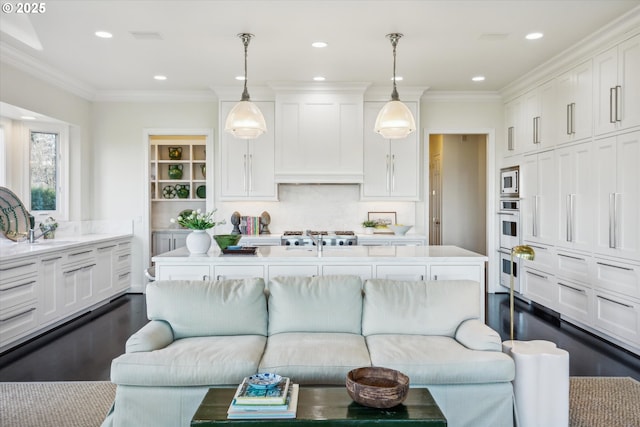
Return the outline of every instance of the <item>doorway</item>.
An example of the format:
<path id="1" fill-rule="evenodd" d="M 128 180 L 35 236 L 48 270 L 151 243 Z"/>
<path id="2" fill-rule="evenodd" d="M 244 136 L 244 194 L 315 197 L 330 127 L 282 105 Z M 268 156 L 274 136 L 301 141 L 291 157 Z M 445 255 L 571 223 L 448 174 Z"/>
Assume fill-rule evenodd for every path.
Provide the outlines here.
<path id="1" fill-rule="evenodd" d="M 486 255 L 487 249 L 487 151 L 488 134 L 429 134 L 429 235 L 430 245 L 453 245 Z"/>

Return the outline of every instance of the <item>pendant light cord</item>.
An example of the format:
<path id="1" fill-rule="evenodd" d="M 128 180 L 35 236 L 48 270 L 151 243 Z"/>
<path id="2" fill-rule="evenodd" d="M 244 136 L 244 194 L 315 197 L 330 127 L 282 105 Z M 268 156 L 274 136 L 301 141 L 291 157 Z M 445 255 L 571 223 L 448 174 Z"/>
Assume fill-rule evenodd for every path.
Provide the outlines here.
<path id="1" fill-rule="evenodd" d="M 252 36 L 252 34 L 246 33 L 242 33 L 238 35 L 242 40 L 244 47 L 244 89 L 242 94 L 241 101 L 249 101 L 250 98 L 247 87 L 247 72 L 248 50 L 248 46 Z"/>
<path id="2" fill-rule="evenodd" d="M 399 33 L 392 33 L 387 35 L 391 42 L 393 49 L 393 90 L 391 95 L 391 99 L 395 101 L 399 101 L 399 96 L 397 91 L 396 82 L 396 48 L 399 40 L 403 35 Z"/>

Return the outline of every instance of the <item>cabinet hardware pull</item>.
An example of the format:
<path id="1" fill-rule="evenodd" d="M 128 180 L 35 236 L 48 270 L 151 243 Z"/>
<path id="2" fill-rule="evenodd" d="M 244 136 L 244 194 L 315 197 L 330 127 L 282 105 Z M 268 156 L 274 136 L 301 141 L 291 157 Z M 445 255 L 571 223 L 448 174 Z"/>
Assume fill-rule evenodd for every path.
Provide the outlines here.
<path id="1" fill-rule="evenodd" d="M 601 295 L 597 295 L 598 298 L 611 302 L 624 307 L 629 308 L 633 308 L 633 306 L 628 304 L 627 304 L 617 301 L 611 299 L 603 296 Z"/>
<path id="2" fill-rule="evenodd" d="M 47 259 L 43 259 L 42 262 L 49 262 L 57 260 L 62 258 L 62 256 L 58 256 L 58 257 L 49 258 Z"/>
<path id="3" fill-rule="evenodd" d="M 120 260 L 126 259 L 130 257 L 130 254 L 125 254 L 127 255 L 121 255 L 117 258 Z"/>
<path id="4" fill-rule="evenodd" d="M 93 267 L 97 264 L 94 264 L 96 263 L 85 266 L 84 266 L 70 270 L 63 272 L 64 275 L 66 275 L 82 270 L 88 269 Z"/>
<path id="5" fill-rule="evenodd" d="M 508 149 L 509 151 L 513 151 L 514 149 L 514 127 L 512 126 L 508 128 Z"/>
<path id="6" fill-rule="evenodd" d="M 125 272 L 127 273 L 120 274 L 118 278 L 121 279 L 130 275 L 130 272 Z"/>
<path id="7" fill-rule="evenodd" d="M 556 282 L 562 287 L 564 287 L 578 292 L 586 294 L 586 290 L 582 289 L 567 285 L 567 284 L 560 282 Z"/>
<path id="8" fill-rule="evenodd" d="M 80 269 L 84 270 L 89 269 L 96 266 L 95 262 L 94 264 L 92 264 L 85 266 Z"/>
<path id="9" fill-rule="evenodd" d="M 245 153 L 243 156 L 243 190 L 246 191 L 247 191 L 247 156 Z"/>
<path id="10" fill-rule="evenodd" d="M 571 134 L 571 125 L 570 120 L 571 112 L 570 114 L 571 108 L 571 104 L 567 104 L 566 109 L 566 134 L 569 135 Z"/>
<path id="11" fill-rule="evenodd" d="M 0 291 L 6 291 L 17 288 L 29 285 L 37 282 L 34 280 L 31 281 L 27 282 L 13 286 L 5 288 L 0 288 Z"/>
<path id="12" fill-rule="evenodd" d="M 395 191 L 395 155 L 392 155 L 391 158 L 391 191 Z"/>
<path id="13" fill-rule="evenodd" d="M 548 276 L 547 276 L 540 274 L 529 271 L 526 271 L 526 273 L 543 279 L 548 280 Z"/>
<path id="14" fill-rule="evenodd" d="M 202 280 L 204 281 L 208 280 L 209 276 L 210 275 L 203 275 L 203 276 Z"/>
<path id="15" fill-rule="evenodd" d="M 31 312 L 32 311 L 36 310 L 36 307 L 32 307 L 24 311 L 8 317 L 0 319 L 0 322 L 5 322 L 13 319 Z"/>
<path id="16" fill-rule="evenodd" d="M 614 268 L 627 271 L 634 271 L 634 269 L 629 267 L 623 267 L 601 262 L 597 262 L 598 265 Z"/>
<path id="17" fill-rule="evenodd" d="M 577 104 L 573 103 L 571 105 L 571 134 L 575 134 L 576 133 L 575 128 L 575 109 L 576 105 Z"/>
<path id="18" fill-rule="evenodd" d="M 609 196 L 609 248 L 616 248 L 615 229 L 615 218 L 616 214 L 615 201 L 615 193 L 610 193 Z"/>
<path id="19" fill-rule="evenodd" d="M 387 193 L 390 189 L 390 157 L 387 153 L 386 158 L 386 187 Z"/>
<path id="20" fill-rule="evenodd" d="M 72 256 L 77 256 L 85 254 L 90 253 L 93 251 L 91 250 L 87 250 L 85 251 L 69 254 L 70 258 Z"/>
<path id="21" fill-rule="evenodd" d="M 573 259 L 581 261 L 586 261 L 586 259 L 574 256 L 566 255 L 567 254 L 558 253 L 557 255 L 561 257 Z"/>
<path id="22" fill-rule="evenodd" d="M 0 269 L 0 272 L 2 272 L 20 268 L 29 266 L 35 264 L 35 262 L 30 262 L 32 263 L 27 263 L 9 267 Z"/>
<path id="23" fill-rule="evenodd" d="M 115 245 L 103 246 L 105 247 L 99 247 L 98 250 L 103 250 L 113 248 L 117 246 L 117 245 L 113 244 Z"/>
<path id="24" fill-rule="evenodd" d="M 616 103 L 615 105 L 614 100 L 616 96 L 616 88 L 611 86 L 609 96 L 610 111 L 610 115 L 609 120 L 610 118 L 610 123 L 615 123 L 616 121 L 614 112 L 616 108 Z"/>
<path id="25" fill-rule="evenodd" d="M 253 187 L 252 182 L 253 184 L 253 173 L 252 158 L 252 154 L 249 154 L 249 167 L 248 165 L 249 176 L 248 180 L 249 180 L 248 186 L 248 190 L 251 191 L 252 191 Z"/>
<path id="26" fill-rule="evenodd" d="M 545 247 L 544 247 L 531 244 L 528 245 L 531 246 L 533 248 L 541 250 L 546 251 L 549 249 Z"/>
<path id="27" fill-rule="evenodd" d="M 533 196 L 534 200 L 533 213 L 533 228 L 532 233 L 534 237 L 538 237 L 538 198 L 539 196 L 535 195 L 537 196 Z"/>
<path id="28" fill-rule="evenodd" d="M 571 242 L 570 230 L 571 228 L 570 207 L 571 202 L 570 199 L 570 195 L 567 195 L 566 198 L 565 206 L 566 212 L 566 225 L 565 223 L 566 229 L 566 240 L 567 242 Z"/>
<path id="29" fill-rule="evenodd" d="M 615 88 L 616 92 L 615 117 L 616 122 L 621 122 L 621 112 L 622 108 L 621 102 L 622 98 L 621 93 L 622 89 L 620 85 L 617 85 Z"/>

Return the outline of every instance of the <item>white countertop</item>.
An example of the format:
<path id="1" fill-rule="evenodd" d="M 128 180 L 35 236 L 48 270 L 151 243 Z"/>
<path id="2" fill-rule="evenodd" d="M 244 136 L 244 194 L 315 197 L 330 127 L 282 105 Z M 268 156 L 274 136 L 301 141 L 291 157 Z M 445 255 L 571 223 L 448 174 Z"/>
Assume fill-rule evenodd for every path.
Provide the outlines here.
<path id="1" fill-rule="evenodd" d="M 440 261 L 444 262 L 487 261 L 489 257 L 454 246 L 349 246 L 327 247 L 323 248 L 322 256 L 318 256 L 315 247 L 270 246 L 258 247 L 256 255 L 222 254 L 214 244 L 207 255 L 191 255 L 185 247 L 153 257 L 153 262 L 181 263 L 212 263 L 216 264 L 231 263 L 247 264 L 259 262 L 319 262 L 336 261 L 345 262 L 351 259 L 358 262 L 367 261 L 379 261 L 383 259 L 391 262 L 412 261 Z"/>
<path id="2" fill-rule="evenodd" d="M 7 239 L 0 239 L 0 258 L 4 261 L 9 261 L 28 256 L 37 255 L 69 249 L 86 244 L 93 244 L 116 239 L 121 238 L 131 237 L 131 234 L 84 234 L 86 235 L 71 236 L 52 239 L 38 239 L 35 243 L 31 244 L 27 242 L 19 242 L 17 243 Z"/>

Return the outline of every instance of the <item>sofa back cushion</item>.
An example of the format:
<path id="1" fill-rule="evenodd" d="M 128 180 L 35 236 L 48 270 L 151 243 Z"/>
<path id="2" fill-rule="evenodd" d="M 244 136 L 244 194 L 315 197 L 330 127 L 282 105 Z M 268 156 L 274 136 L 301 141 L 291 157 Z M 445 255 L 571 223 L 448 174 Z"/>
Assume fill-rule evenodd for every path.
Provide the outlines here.
<path id="1" fill-rule="evenodd" d="M 260 278 L 225 280 L 207 282 L 203 281 L 158 281 L 149 283 L 146 290 L 147 312 L 149 320 L 164 320 L 171 325 L 175 339 L 198 336 L 267 335 L 267 306 L 264 280 Z"/>
<path id="2" fill-rule="evenodd" d="M 379 279 L 370 279 L 364 283 L 364 295 L 362 333 L 366 336 L 377 334 L 405 334 L 454 336 L 456 329 L 463 320 L 480 317 L 480 285 L 477 281 L 461 280 L 421 281 L 399 281 Z"/>
<path id="3" fill-rule="evenodd" d="M 305 277 L 300 276 L 276 277 L 269 281 L 269 335 L 287 332 L 308 332 L 361 333 L 362 307 L 362 282 L 358 276 L 337 276 Z"/>

